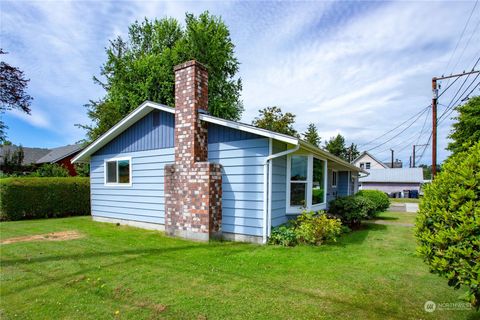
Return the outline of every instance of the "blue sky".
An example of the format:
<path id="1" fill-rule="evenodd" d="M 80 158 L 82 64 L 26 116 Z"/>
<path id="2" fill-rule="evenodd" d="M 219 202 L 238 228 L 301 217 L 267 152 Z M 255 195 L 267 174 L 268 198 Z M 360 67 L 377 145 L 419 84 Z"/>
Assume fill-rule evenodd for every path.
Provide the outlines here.
<path id="1" fill-rule="evenodd" d="M 79 1 L 1 1 L 0 5 L 1 47 L 9 53 L 4 60 L 22 69 L 30 79 L 29 92 L 34 98 L 31 116 L 12 111 L 1 116 L 9 127 L 8 137 L 12 142 L 26 146 L 53 147 L 76 142 L 84 137 L 84 131 L 75 127 L 76 123 L 89 123 L 83 104 L 104 95 L 102 89 L 93 83 L 92 76 L 98 75 L 100 66 L 106 60 L 104 49 L 110 39 L 126 35 L 128 26 L 137 19 L 171 16 L 183 21 L 185 12 L 199 13 L 205 10 L 222 17 L 230 28 L 238 59 L 241 63 L 239 75 L 244 85 L 242 96 L 245 108 L 242 121 L 250 123 L 260 108 L 276 105 L 297 115 L 296 129 L 303 132 L 310 121 L 316 124 L 323 140 L 341 132 L 351 143 L 364 144 L 399 124 L 429 104 L 431 99 L 431 77 L 470 69 L 480 54 L 480 4 L 476 9 L 459 44 L 460 36 L 474 5 L 473 1 L 435 2 L 323 2 L 319 1 L 299 2 L 237 2 Z M 399 137 L 371 152 L 381 159 L 389 159 L 391 146 L 397 151 L 397 157 L 408 163 L 412 142 L 424 143 L 428 140 L 430 119 L 426 113 Z M 439 127 L 439 157 L 442 161 L 449 154 L 444 150 L 452 120 L 446 120 Z M 446 105 L 455 91 L 456 84 L 439 101 Z M 429 162 L 431 152 L 428 147 L 421 162 Z M 419 136 L 425 119 L 427 129 Z M 378 141 L 384 142 L 389 136 Z"/>

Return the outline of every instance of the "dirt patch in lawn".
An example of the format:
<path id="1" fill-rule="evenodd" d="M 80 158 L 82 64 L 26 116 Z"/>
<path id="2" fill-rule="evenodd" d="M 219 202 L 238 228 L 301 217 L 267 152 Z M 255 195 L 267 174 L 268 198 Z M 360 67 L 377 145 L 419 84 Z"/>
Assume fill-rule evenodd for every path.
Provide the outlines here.
<path id="1" fill-rule="evenodd" d="M 64 241 L 82 238 L 85 236 L 77 231 L 73 230 L 69 230 L 67 231 L 55 232 L 44 234 L 35 235 L 18 237 L 14 237 L 6 239 L 0 241 L 0 244 L 7 244 L 20 242 L 43 241 Z"/>

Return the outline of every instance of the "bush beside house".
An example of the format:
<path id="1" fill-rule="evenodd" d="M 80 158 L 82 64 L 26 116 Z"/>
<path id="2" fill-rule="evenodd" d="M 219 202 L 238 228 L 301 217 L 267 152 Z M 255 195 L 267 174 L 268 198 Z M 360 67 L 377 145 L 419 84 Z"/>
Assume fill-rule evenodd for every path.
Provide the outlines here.
<path id="1" fill-rule="evenodd" d="M 424 197 L 421 202 L 416 224 L 416 237 L 419 245 L 418 250 L 430 268 L 431 272 L 447 278 L 449 285 L 457 289 L 461 286 L 468 288 L 468 299 L 477 309 L 480 305 L 480 141 L 466 152 L 462 152 L 452 157 L 444 164 L 442 172 L 437 175 L 433 182 L 425 187 Z"/>
<path id="2" fill-rule="evenodd" d="M 367 214 L 368 218 L 372 218 L 376 217 L 380 213 L 385 211 L 390 207 L 390 202 L 389 198 L 387 194 L 381 191 L 377 190 L 361 190 L 355 195 L 358 196 L 364 197 L 371 201 L 373 205 L 371 209 Z"/>
<path id="3" fill-rule="evenodd" d="M 272 229 L 272 233 L 269 242 L 270 244 L 288 246 L 294 246 L 298 244 L 316 245 L 320 245 L 327 242 L 335 242 L 337 238 L 343 231 L 341 221 L 338 219 L 329 217 L 323 212 L 304 211 L 297 219 L 290 222 L 289 224 L 280 226 Z"/>
<path id="4" fill-rule="evenodd" d="M 89 178 L 69 177 L 62 178 L 56 177 L 27 178 L 8 178 L 0 179 L 0 221 L 73 216 L 90 214 L 90 187 Z"/>

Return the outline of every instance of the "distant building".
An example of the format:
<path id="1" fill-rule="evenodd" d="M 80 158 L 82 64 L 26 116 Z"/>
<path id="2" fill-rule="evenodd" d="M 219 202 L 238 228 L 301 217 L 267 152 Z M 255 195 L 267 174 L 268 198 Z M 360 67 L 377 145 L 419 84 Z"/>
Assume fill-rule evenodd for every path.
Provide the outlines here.
<path id="1" fill-rule="evenodd" d="M 352 163 L 356 166 L 367 171 L 369 174 L 359 178 L 360 189 L 367 190 L 379 190 L 388 194 L 392 197 L 417 197 L 420 191 L 420 188 L 423 182 L 423 168 L 403 168 L 402 161 L 398 160 L 394 161 L 392 169 L 392 163 L 383 162 L 379 160 L 371 154 L 366 151 L 362 153 Z"/>
<path id="2" fill-rule="evenodd" d="M 352 161 L 352 165 L 353 164 L 358 167 L 365 170 L 378 169 L 387 169 L 388 167 L 387 165 L 380 161 L 368 152 L 364 151 L 357 158 Z"/>
<path id="3" fill-rule="evenodd" d="M 369 170 L 369 175 L 360 178 L 359 181 L 361 190 L 379 190 L 388 194 L 392 197 L 417 197 L 420 191 L 421 186 L 424 181 L 423 178 L 423 168 L 388 168 L 386 169 L 377 169 Z"/>
<path id="4" fill-rule="evenodd" d="M 56 163 L 63 166 L 68 170 L 70 175 L 74 176 L 77 174 L 75 169 L 70 160 L 79 153 L 84 148 L 79 144 L 74 145 L 68 145 L 51 149 L 43 148 L 22 147 L 24 153 L 24 157 L 22 162 L 22 166 L 39 166 L 45 163 Z M 19 146 L 15 145 L 2 145 L 0 148 L 0 166 L 3 166 L 5 157 L 19 149 Z"/>

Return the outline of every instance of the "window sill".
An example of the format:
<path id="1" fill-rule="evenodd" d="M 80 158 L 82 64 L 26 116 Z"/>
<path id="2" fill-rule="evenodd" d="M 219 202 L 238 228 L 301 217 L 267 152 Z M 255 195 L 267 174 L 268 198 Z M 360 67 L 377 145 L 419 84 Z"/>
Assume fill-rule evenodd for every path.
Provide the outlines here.
<path id="1" fill-rule="evenodd" d="M 104 183 L 104 186 L 107 187 L 130 187 L 133 185 L 130 183 Z"/>
<path id="2" fill-rule="evenodd" d="M 298 207 L 291 207 L 286 209 L 286 215 L 298 215 L 302 213 L 304 208 Z M 310 207 L 304 209 L 308 210 L 317 211 L 322 210 L 326 210 L 326 203 L 322 203 L 320 204 L 313 205 Z"/>

